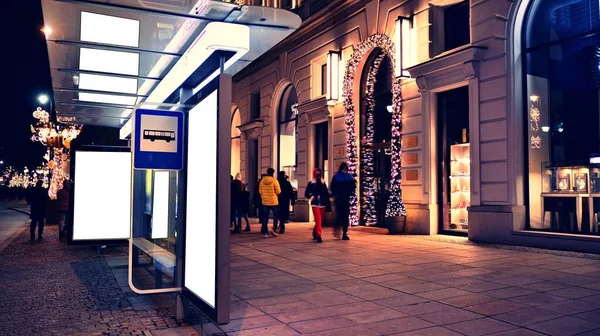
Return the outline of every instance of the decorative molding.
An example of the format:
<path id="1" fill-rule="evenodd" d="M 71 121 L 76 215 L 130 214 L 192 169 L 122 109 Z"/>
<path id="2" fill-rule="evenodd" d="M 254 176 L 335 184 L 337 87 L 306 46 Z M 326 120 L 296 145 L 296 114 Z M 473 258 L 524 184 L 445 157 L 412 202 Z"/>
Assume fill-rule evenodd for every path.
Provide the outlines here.
<path id="1" fill-rule="evenodd" d="M 333 116 L 334 109 L 333 105 L 328 104 L 326 97 L 320 97 L 320 98 L 302 103 L 297 106 L 298 111 L 298 115 L 302 117 L 307 124 L 312 124 L 321 122 L 326 121 Z"/>
<path id="2" fill-rule="evenodd" d="M 257 119 L 238 126 L 239 131 L 240 130 L 242 138 L 245 140 L 250 140 L 259 138 L 262 133 L 262 130 L 264 126 L 264 121 L 261 119 Z"/>
<path id="3" fill-rule="evenodd" d="M 467 45 L 467 46 L 455 49 L 442 54 L 428 61 L 406 69 L 416 81 L 418 87 L 420 92 L 435 90 L 439 88 L 461 82 L 467 81 L 479 77 L 479 72 L 480 64 L 483 60 L 486 47 Z"/>

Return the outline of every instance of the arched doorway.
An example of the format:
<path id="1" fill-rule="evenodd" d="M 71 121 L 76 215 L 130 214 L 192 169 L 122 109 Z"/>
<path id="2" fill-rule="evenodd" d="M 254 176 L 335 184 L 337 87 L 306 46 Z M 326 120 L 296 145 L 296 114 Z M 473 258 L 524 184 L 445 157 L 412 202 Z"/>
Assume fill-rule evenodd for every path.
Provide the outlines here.
<path id="1" fill-rule="evenodd" d="M 298 96 L 295 87 L 289 84 L 284 90 L 279 104 L 277 117 L 278 131 L 278 136 L 277 140 L 278 144 L 278 167 L 280 171 L 285 171 L 291 183 L 296 191 L 298 184 L 296 173 L 297 163 L 297 113 L 295 107 L 298 102 Z"/>
<path id="2" fill-rule="evenodd" d="M 360 156 L 361 167 L 360 172 L 360 223 L 366 225 L 385 226 L 385 219 L 388 197 L 388 193 L 392 167 L 391 163 L 392 115 L 392 106 L 393 98 L 392 91 L 393 75 L 389 57 L 385 54 L 381 48 L 375 48 L 368 58 L 361 75 L 360 106 L 360 137 L 361 141 Z"/>
<path id="3" fill-rule="evenodd" d="M 358 69 L 362 69 L 366 62 L 365 58 L 376 49 L 381 50 L 381 54 L 387 56 L 387 63 L 391 73 L 395 73 L 395 46 L 391 39 L 385 34 L 373 34 L 363 41 L 356 47 L 347 63 L 343 82 L 346 134 L 346 151 L 349 173 L 360 178 L 360 166 L 365 163 L 360 162 L 360 130 L 356 125 L 360 120 L 360 73 Z M 391 164 L 387 206 L 385 206 L 385 217 L 406 216 L 406 209 L 402 199 L 401 184 L 401 162 L 402 150 L 401 146 L 402 122 L 401 99 L 401 79 L 391 78 L 389 82 L 391 88 L 392 102 L 390 106 L 391 120 L 390 126 L 391 133 L 390 148 Z M 359 225 L 359 195 L 351 197 L 350 220 L 350 225 Z M 374 75 L 375 79 L 383 61 L 383 57 L 373 62 Z M 359 91 L 354 90 L 356 85 Z"/>
<path id="4" fill-rule="evenodd" d="M 241 118 L 238 107 L 237 109 L 236 107 L 232 115 L 231 128 L 231 175 L 235 177 L 239 173 L 241 172 L 240 168 L 241 160 L 241 133 L 238 127 L 241 123 Z"/>

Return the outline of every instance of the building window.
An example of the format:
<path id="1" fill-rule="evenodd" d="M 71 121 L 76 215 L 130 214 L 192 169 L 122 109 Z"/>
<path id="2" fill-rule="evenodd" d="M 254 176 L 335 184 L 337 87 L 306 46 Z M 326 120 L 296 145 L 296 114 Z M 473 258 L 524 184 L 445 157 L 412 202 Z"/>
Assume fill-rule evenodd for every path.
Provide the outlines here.
<path id="1" fill-rule="evenodd" d="M 444 8 L 444 51 L 450 50 L 470 43 L 470 12 L 469 1 L 463 1 L 463 2 Z"/>
<path id="2" fill-rule="evenodd" d="M 469 1 L 464 0 L 459 2 L 453 1 L 451 5 L 434 5 L 430 7 L 430 21 L 432 24 L 431 32 L 432 36 L 431 52 L 434 56 L 449 50 L 457 48 L 470 43 L 470 12 Z M 435 4 L 445 3 L 442 1 L 438 1 Z"/>
<path id="3" fill-rule="evenodd" d="M 295 191 L 299 187 L 296 174 L 297 160 L 297 113 L 296 107 L 298 102 L 298 98 L 296 90 L 291 84 L 284 92 L 279 105 L 278 118 L 278 123 L 279 127 L 278 134 L 278 155 L 279 171 L 285 171 Z"/>
<path id="4" fill-rule="evenodd" d="M 600 193 L 600 165 L 596 164 L 600 155 L 600 39 L 600 13 L 598 1 L 586 0 L 572 1 L 546 0 L 534 2 L 528 11 L 523 32 L 523 55 L 524 113 L 527 179 L 528 229 L 535 230 L 583 234 L 598 234 L 598 215 L 600 211 L 600 198 L 593 196 Z"/>
<path id="5" fill-rule="evenodd" d="M 251 94 L 251 101 L 250 103 L 251 105 L 251 119 L 254 120 L 260 118 L 261 112 L 260 91 L 257 92 Z"/>
<path id="6" fill-rule="evenodd" d="M 321 95 L 326 95 L 327 93 L 327 87 L 328 86 L 327 79 L 327 72 L 328 70 L 327 65 L 326 63 L 321 66 Z"/>

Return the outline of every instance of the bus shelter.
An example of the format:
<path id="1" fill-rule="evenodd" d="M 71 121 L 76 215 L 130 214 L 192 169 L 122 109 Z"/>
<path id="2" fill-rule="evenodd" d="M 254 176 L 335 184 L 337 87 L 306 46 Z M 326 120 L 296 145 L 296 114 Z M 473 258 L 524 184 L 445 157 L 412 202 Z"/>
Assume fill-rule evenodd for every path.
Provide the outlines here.
<path id="1" fill-rule="evenodd" d="M 178 317 L 184 317 L 185 301 L 190 300 L 218 324 L 229 323 L 229 248 L 230 118 L 233 76 L 301 26 L 301 19 L 292 12 L 271 7 L 241 6 L 231 2 L 198 0 L 42 0 L 43 12 L 52 79 L 54 104 L 58 121 L 119 128 L 121 138 L 130 140 L 130 148 L 83 148 L 74 152 L 72 165 L 73 193 L 71 205 L 73 234 L 70 240 L 74 243 L 95 243 L 121 239 L 129 244 L 129 285 L 138 294 L 178 293 Z M 118 177 L 104 179 L 94 178 L 95 173 Z"/>

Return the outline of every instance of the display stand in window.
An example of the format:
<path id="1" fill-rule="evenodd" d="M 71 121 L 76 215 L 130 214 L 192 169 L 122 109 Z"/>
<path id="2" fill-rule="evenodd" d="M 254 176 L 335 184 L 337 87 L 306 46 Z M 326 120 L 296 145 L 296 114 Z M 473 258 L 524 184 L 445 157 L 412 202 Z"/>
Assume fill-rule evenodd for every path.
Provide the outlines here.
<path id="1" fill-rule="evenodd" d="M 468 213 L 467 209 L 470 205 L 470 143 L 464 143 L 450 146 L 450 170 L 451 192 L 451 218 L 450 229 L 468 229 Z"/>
<path id="2" fill-rule="evenodd" d="M 589 168 L 585 166 L 546 166 L 542 178 L 542 224 L 545 225 L 545 221 L 547 217 L 547 213 L 550 213 L 550 227 L 552 231 L 564 231 L 566 226 L 569 232 L 582 232 L 583 213 L 587 212 L 589 216 L 590 231 L 593 231 L 592 198 L 588 188 L 590 182 L 588 178 L 589 174 Z M 559 218 L 563 214 L 568 214 L 568 223 L 561 222 Z"/>

